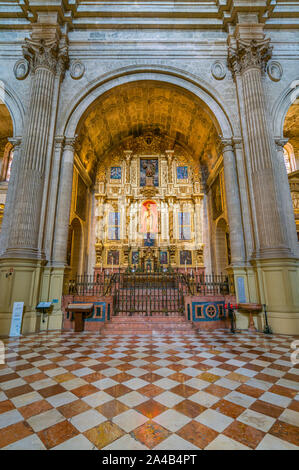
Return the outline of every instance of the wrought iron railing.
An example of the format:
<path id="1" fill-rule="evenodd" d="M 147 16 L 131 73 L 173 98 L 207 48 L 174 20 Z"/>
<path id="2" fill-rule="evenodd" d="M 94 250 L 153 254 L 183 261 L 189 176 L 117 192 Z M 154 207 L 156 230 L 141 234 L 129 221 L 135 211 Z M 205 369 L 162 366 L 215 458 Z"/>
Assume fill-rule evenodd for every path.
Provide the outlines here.
<path id="1" fill-rule="evenodd" d="M 96 296 L 115 295 L 118 288 L 120 286 L 132 289 L 137 289 L 145 286 L 153 288 L 178 288 L 183 295 L 235 295 L 234 280 L 233 275 L 217 275 L 213 274 L 207 275 L 203 273 L 192 272 L 187 272 L 177 269 L 172 269 L 167 271 L 151 272 L 130 271 L 124 272 L 118 271 L 113 273 L 106 270 L 96 274 L 92 275 L 85 274 L 81 275 L 77 275 L 75 279 L 69 280 L 68 287 L 66 293 L 74 295 L 87 296 Z"/>

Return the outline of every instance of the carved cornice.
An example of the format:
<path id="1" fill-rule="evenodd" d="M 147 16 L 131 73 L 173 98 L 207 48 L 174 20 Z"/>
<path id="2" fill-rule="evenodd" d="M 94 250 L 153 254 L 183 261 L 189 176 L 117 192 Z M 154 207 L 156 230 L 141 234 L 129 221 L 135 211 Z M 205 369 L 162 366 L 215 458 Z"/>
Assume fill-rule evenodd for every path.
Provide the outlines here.
<path id="1" fill-rule="evenodd" d="M 262 71 L 264 71 L 266 67 L 267 63 L 270 59 L 272 55 L 272 46 L 270 46 L 270 38 L 261 41 L 253 40 L 236 40 L 236 47 L 229 47 L 228 52 L 228 66 L 232 72 L 233 76 L 244 73 L 247 70 L 251 68 L 258 68 Z"/>
<path id="2" fill-rule="evenodd" d="M 24 56 L 29 64 L 31 72 L 35 72 L 40 67 L 46 68 L 52 72 L 63 76 L 65 70 L 68 65 L 68 47 L 65 39 L 62 39 L 60 42 L 56 39 L 47 40 L 45 39 L 36 40 L 25 38 L 25 43 L 22 47 Z"/>
<path id="3" fill-rule="evenodd" d="M 229 151 L 233 151 L 233 143 L 232 139 L 228 138 L 220 138 L 220 142 L 219 145 L 222 152 Z"/>
<path id="4" fill-rule="evenodd" d="M 69 151 L 74 151 L 76 150 L 77 136 L 77 135 L 74 137 L 65 137 L 64 144 L 64 149 L 71 150 Z"/>

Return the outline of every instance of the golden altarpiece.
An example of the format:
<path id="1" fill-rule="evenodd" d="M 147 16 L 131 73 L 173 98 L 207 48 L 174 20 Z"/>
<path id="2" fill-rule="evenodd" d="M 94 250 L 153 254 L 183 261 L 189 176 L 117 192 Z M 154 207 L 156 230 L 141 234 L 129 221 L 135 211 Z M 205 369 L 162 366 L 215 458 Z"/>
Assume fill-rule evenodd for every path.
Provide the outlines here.
<path id="1" fill-rule="evenodd" d="M 150 132 L 139 137 L 131 138 L 110 153 L 99 162 L 96 177 L 95 206 L 94 214 L 96 263 L 95 270 L 107 269 L 131 269 L 151 271 L 166 269 L 171 266 L 185 270 L 204 270 L 203 251 L 203 220 L 203 197 L 200 164 L 191 158 L 189 154 L 180 146 L 172 145 L 165 139 Z"/>

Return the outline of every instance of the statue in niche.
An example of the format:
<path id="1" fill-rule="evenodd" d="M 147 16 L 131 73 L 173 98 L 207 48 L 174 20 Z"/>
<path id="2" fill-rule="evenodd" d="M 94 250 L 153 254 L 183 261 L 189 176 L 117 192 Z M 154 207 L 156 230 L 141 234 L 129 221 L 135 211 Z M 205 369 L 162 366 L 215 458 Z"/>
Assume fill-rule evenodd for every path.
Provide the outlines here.
<path id="1" fill-rule="evenodd" d="M 156 159 L 141 159 L 140 162 L 140 186 L 152 187 L 157 186 L 158 186 L 158 160 Z"/>

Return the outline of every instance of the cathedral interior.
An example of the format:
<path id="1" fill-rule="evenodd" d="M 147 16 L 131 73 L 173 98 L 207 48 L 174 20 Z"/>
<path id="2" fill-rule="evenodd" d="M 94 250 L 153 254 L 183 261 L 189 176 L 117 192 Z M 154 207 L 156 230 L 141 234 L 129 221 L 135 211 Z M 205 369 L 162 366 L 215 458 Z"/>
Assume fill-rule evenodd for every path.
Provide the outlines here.
<path id="1" fill-rule="evenodd" d="M 21 450 L 180 450 L 299 450 L 299 368 L 299 16 L 298 1 L 234 0 L 139 2 L 84 0 L 10 0 L 0 7 L 0 450 Z"/>
<path id="2" fill-rule="evenodd" d="M 216 127 L 203 103 L 177 88 L 150 82 L 139 82 L 117 88 L 105 95 L 86 112 L 79 124 L 76 145 L 68 255 L 72 275 L 107 268 L 132 268 L 154 270 L 171 267 L 182 269 L 222 273 L 229 264 L 229 234 L 227 220 L 223 179 L 223 168 L 220 142 Z"/>

